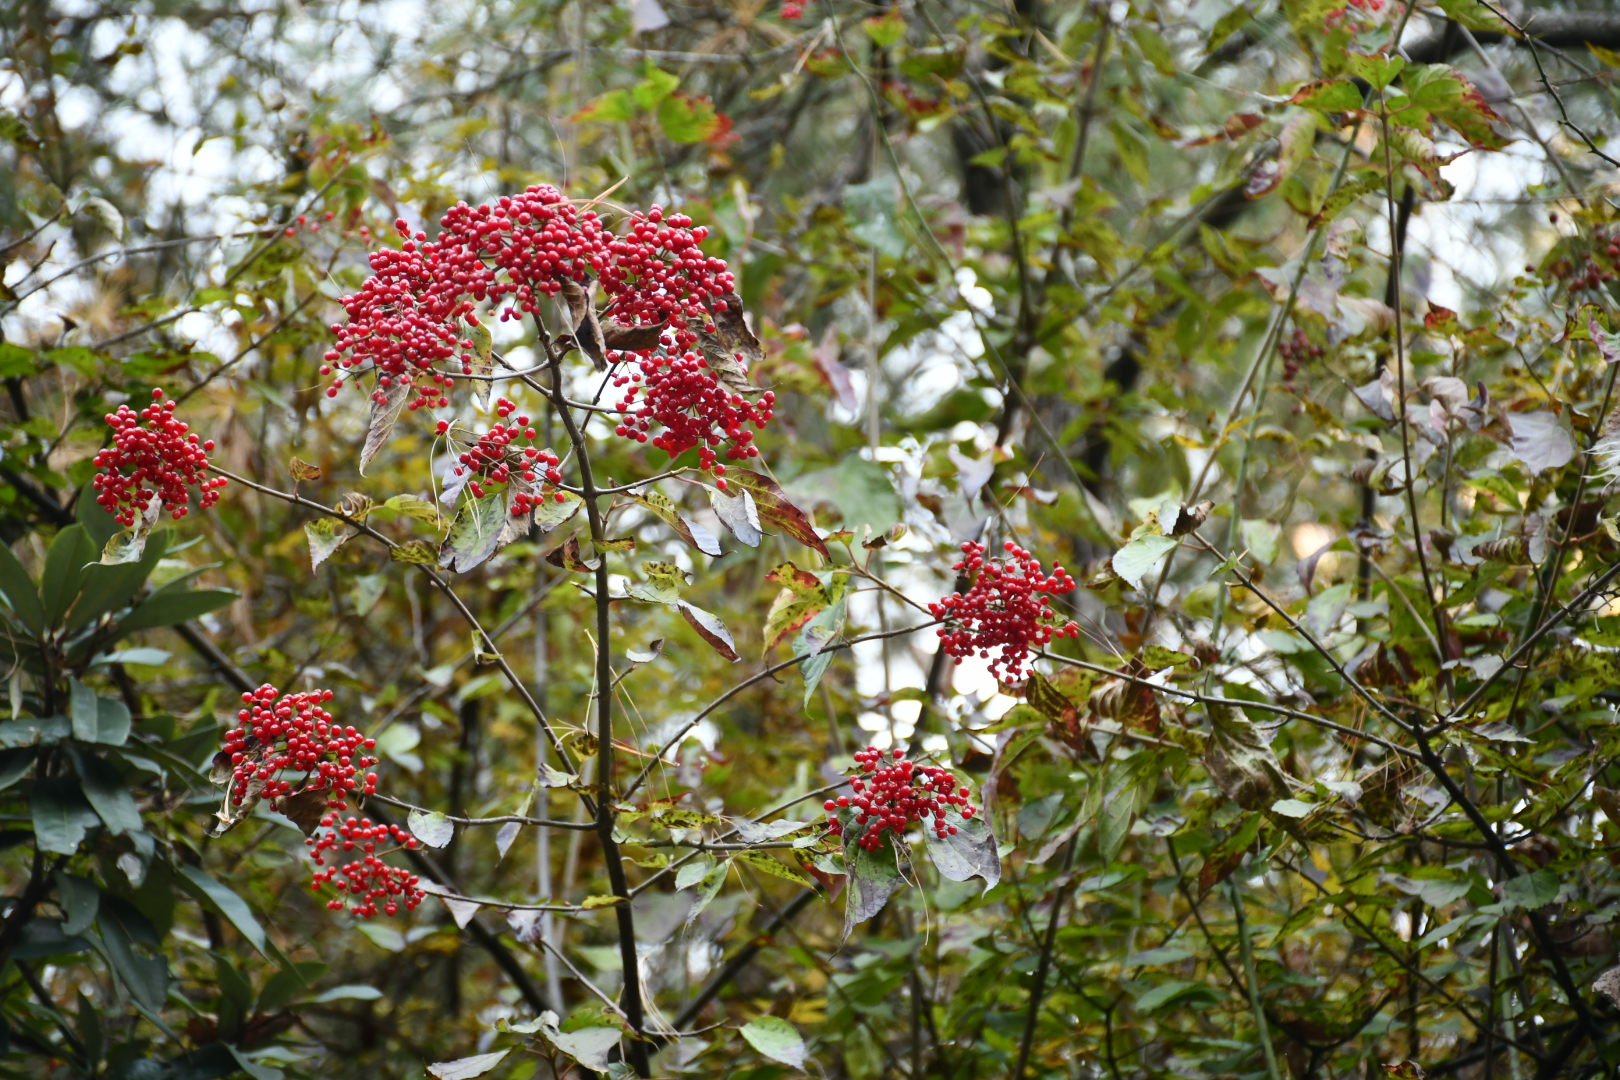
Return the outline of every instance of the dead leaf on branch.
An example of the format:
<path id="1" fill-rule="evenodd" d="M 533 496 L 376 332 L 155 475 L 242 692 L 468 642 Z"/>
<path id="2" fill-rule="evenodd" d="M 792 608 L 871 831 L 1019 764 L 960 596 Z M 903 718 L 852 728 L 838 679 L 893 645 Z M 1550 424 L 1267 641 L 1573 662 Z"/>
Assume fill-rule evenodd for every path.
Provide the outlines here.
<path id="1" fill-rule="evenodd" d="M 569 331 L 574 345 L 589 357 L 597 371 L 604 371 L 607 366 L 604 351 L 607 346 L 594 304 L 595 280 L 591 279 L 582 285 L 571 278 L 563 277 L 560 296 L 567 309 Z"/>

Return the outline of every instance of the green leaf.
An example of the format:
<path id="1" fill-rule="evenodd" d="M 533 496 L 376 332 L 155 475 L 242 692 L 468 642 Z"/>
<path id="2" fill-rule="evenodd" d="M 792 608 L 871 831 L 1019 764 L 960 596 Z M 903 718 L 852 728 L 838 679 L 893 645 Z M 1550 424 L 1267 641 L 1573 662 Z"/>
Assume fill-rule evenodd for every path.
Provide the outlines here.
<path id="1" fill-rule="evenodd" d="M 1347 80 L 1325 80 L 1302 85 L 1290 98 L 1288 103 L 1323 112 L 1337 112 L 1361 109 L 1363 102 L 1363 96 L 1353 83 Z"/>
<path id="2" fill-rule="evenodd" d="M 758 1052 L 766 1057 L 795 1069 L 804 1069 L 806 1050 L 803 1039 L 791 1023 L 779 1017 L 767 1015 L 758 1018 L 743 1026 L 741 1033 L 744 1039 Z"/>
<path id="3" fill-rule="evenodd" d="M 182 885 L 206 906 L 224 916 L 261 953 L 265 952 L 267 941 L 265 933 L 248 904 L 235 892 L 195 865 L 183 864 L 178 867 Z"/>
<path id="4" fill-rule="evenodd" d="M 312 571 L 317 569 L 345 543 L 360 531 L 352 525 L 335 518 L 323 517 L 303 525 L 310 552 Z"/>
<path id="5" fill-rule="evenodd" d="M 454 824 L 442 813 L 412 809 L 408 815 L 407 822 L 410 832 L 429 847 L 437 849 L 445 847 L 454 836 Z"/>
<path id="6" fill-rule="evenodd" d="M 887 842 L 880 844 L 876 851 L 868 851 L 853 839 L 853 828 L 846 831 L 845 856 L 847 870 L 846 903 L 844 933 L 846 940 L 853 927 L 877 914 L 905 881 L 899 870 L 897 850 Z"/>
<path id="7" fill-rule="evenodd" d="M 36 841 L 41 851 L 52 854 L 69 855 L 76 853 L 88 829 L 99 821 L 96 811 L 86 802 L 78 784 L 66 777 L 51 777 L 37 781 L 31 790 L 30 807 Z"/>
<path id="8" fill-rule="evenodd" d="M 510 1052 L 510 1048 L 447 1061 L 431 1063 L 427 1067 L 427 1072 L 438 1080 L 467 1080 L 484 1075 L 501 1063 Z"/>
<path id="9" fill-rule="evenodd" d="M 683 94 L 673 94 L 659 103 L 656 110 L 656 119 L 665 137 L 677 144 L 688 145 L 702 142 L 720 130 L 720 120 L 712 102 L 703 97 Z"/>
<path id="10" fill-rule="evenodd" d="M 704 527 L 688 519 L 678 511 L 674 502 L 660 493 L 650 490 L 630 497 L 647 508 L 672 528 L 684 542 L 703 553 L 712 557 L 718 557 L 724 554 L 717 538 Z"/>
<path id="11" fill-rule="evenodd" d="M 119 625 L 118 634 L 122 636 L 138 630 L 176 625 L 196 618 L 225 606 L 239 598 L 239 594 L 228 590 L 200 590 L 188 591 L 167 587 L 159 590 L 138 605 Z"/>
<path id="12" fill-rule="evenodd" d="M 955 826 L 957 831 L 940 838 L 928 824 L 923 827 L 925 846 L 930 859 L 942 876 L 951 881 L 968 881 L 975 877 L 983 878 L 986 890 L 999 882 L 1001 871 L 997 842 L 983 814 L 976 814 L 971 818 L 963 818 L 958 807 L 948 807 L 945 820 L 948 825 Z"/>
<path id="13" fill-rule="evenodd" d="M 168 971 L 166 960 L 161 956 L 146 956 L 136 948 L 137 939 L 151 943 L 157 938 L 150 925 L 141 914 L 128 904 L 109 895 L 105 895 L 97 920 L 101 946 L 112 968 L 136 1002 L 150 1012 L 158 1012 L 167 997 Z"/>
<path id="14" fill-rule="evenodd" d="M 1562 882 L 1557 872 L 1550 868 L 1544 868 L 1531 873 L 1505 880 L 1501 884 L 1501 892 L 1503 899 L 1519 907 L 1532 910 L 1549 904 L 1556 900 L 1562 890 Z"/>
<path id="15" fill-rule="evenodd" d="M 65 916 L 61 928 L 63 934 L 72 937 L 84 933 L 94 922 L 100 906 L 100 891 L 92 881 L 78 876 L 59 871 L 55 875 L 59 897 Z"/>
<path id="16" fill-rule="evenodd" d="M 105 760 L 93 754 L 70 747 L 70 753 L 82 782 L 84 794 L 97 815 L 111 833 L 118 836 L 140 832 L 142 825 L 139 809 L 125 779 Z"/>
<path id="17" fill-rule="evenodd" d="M 1298 819 L 1306 816 L 1316 808 L 1315 804 L 1290 798 L 1276 800 L 1270 807 L 1271 811 L 1286 817 Z"/>
<path id="18" fill-rule="evenodd" d="M 40 601 L 39 594 L 26 570 L 8 546 L 0 543 L 0 595 L 25 628 L 31 633 L 37 636 L 43 633 L 45 622 L 44 609 Z"/>
<path id="19" fill-rule="evenodd" d="M 813 883 L 809 877 L 791 868 L 767 852 L 761 851 L 744 850 L 736 853 L 734 857 L 735 861 L 752 867 L 766 874 L 797 883 L 805 887 L 812 887 Z"/>
<path id="20" fill-rule="evenodd" d="M 418 521 L 437 526 L 440 520 L 438 510 L 433 503 L 419 496 L 411 494 L 400 494 L 389 498 L 373 511 L 378 513 L 387 512 L 399 513 Z"/>
<path id="21" fill-rule="evenodd" d="M 515 516 L 509 511 L 513 485 L 506 485 L 500 490 L 487 492 L 481 497 L 464 498 L 439 550 L 439 566 L 457 573 L 464 573 L 484 563 L 502 547 L 520 538 L 528 530 L 528 518 Z"/>
<path id="22" fill-rule="evenodd" d="M 1113 555 L 1111 564 L 1115 574 L 1135 588 L 1140 589 L 1144 577 L 1180 543 L 1179 539 L 1149 532 L 1134 538 Z"/>
<path id="23" fill-rule="evenodd" d="M 47 553 L 40 592 L 44 604 L 46 624 L 56 625 L 80 593 L 84 584 L 86 566 L 96 560 L 97 554 L 83 526 L 75 524 L 62 530 L 53 541 Z"/>
<path id="24" fill-rule="evenodd" d="M 887 49 L 898 43 L 904 38 L 907 27 L 906 19 L 897 6 L 882 15 L 870 17 L 863 20 L 862 29 L 878 48 Z"/>

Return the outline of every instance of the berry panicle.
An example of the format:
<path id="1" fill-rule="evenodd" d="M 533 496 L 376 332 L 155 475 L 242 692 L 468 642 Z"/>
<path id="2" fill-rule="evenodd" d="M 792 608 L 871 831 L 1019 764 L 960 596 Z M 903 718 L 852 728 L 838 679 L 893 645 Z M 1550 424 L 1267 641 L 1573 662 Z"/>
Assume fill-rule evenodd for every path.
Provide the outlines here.
<path id="1" fill-rule="evenodd" d="M 704 355 L 705 335 L 716 335 L 715 317 L 735 302 L 736 280 L 724 261 L 701 251 L 709 231 L 682 214 L 666 214 L 660 206 L 632 215 L 623 235 L 612 233 L 593 210 L 578 208 L 551 185 L 538 185 L 475 207 L 461 202 L 442 215 L 435 240 L 399 221 L 400 249 L 381 249 L 371 257 L 372 276 L 343 303 L 349 321 L 332 327 L 337 345 L 326 353 L 322 374 L 336 376 L 327 393 L 336 394 L 345 372 L 376 371 L 374 398 L 382 402 L 400 385 L 411 388 L 410 409 L 446 405 L 457 374 L 471 374 L 479 360 L 469 327 L 478 324 L 480 306 L 487 304 L 502 323 L 540 314 L 542 299 L 595 282 L 608 302 L 600 315 L 607 363 L 621 366 L 613 381 L 623 390 L 617 434 L 640 443 L 650 442 L 674 456 L 697 447 L 702 468 L 721 475 L 719 446 L 730 461 L 757 456 L 752 437 L 772 419 L 774 396 L 768 392 L 751 402 L 742 374 L 717 375 Z"/>
<path id="2" fill-rule="evenodd" d="M 942 767 L 911 762 L 903 750 L 895 749 L 887 754 L 872 746 L 855 753 L 851 794 L 824 801 L 824 809 L 829 813 L 828 828 L 831 835 L 844 835 L 846 827 L 840 815 L 849 814 L 851 836 L 864 850 L 875 851 L 884 844 L 886 832 L 899 836 L 914 822 L 933 831 L 938 839 L 957 833 L 959 827 L 946 821 L 949 810 L 954 807 L 963 819 L 971 819 L 977 811 L 970 801 L 970 788 L 959 785 L 953 773 Z"/>
<path id="3" fill-rule="evenodd" d="M 214 441 L 202 439 L 175 416 L 175 402 L 165 399 L 162 389 L 151 390 L 151 402 L 137 413 L 126 403 L 104 418 L 113 434 L 113 442 L 93 458 L 97 472 L 92 481 L 97 500 L 124 528 L 131 528 L 156 498 L 176 521 L 189 512 L 192 488 L 197 490 L 197 505 L 204 510 L 216 503 L 227 479 L 209 474 L 208 454 L 215 449 Z"/>
<path id="4" fill-rule="evenodd" d="M 419 842 L 400 826 L 375 824 L 368 818 L 345 817 L 349 794 L 372 795 L 377 785 L 375 742 L 352 727 L 339 724 L 324 707 L 334 696 L 328 689 L 285 694 L 269 683 L 243 695 L 236 726 L 227 732 L 217 763 L 230 766 L 228 802 L 238 809 L 264 798 L 275 801 L 312 792 L 325 795 L 326 813 L 305 841 L 316 869 L 310 886 L 315 892 L 327 885 L 348 896 L 347 907 L 360 918 L 414 909 L 424 897 L 417 876 L 382 862 L 379 844 L 390 843 L 411 850 Z M 347 903 L 340 897 L 328 902 L 328 907 L 340 911 Z M 339 853 L 356 855 L 346 863 L 332 860 Z"/>
<path id="5" fill-rule="evenodd" d="M 511 515 L 521 516 L 533 510 L 551 494 L 559 502 L 565 501 L 565 495 L 556 487 L 562 483 L 561 460 L 553 451 L 535 446 L 538 434 L 527 415 L 513 416 L 517 405 L 502 397 L 496 407 L 499 420 L 459 457 L 454 473 L 459 476 L 469 476 L 468 488 L 474 498 L 481 498 L 490 491 L 490 485 L 513 485 L 515 489 L 511 502 Z M 448 432 L 448 425 L 441 421 L 440 434 Z"/>
<path id="6" fill-rule="evenodd" d="M 1060 623 L 1050 604 L 1052 597 L 1073 591 L 1076 581 L 1057 563 L 1049 575 L 1043 572 L 1039 561 L 1011 540 L 1004 542 L 1005 557 L 985 560 L 986 547 L 972 541 L 962 544 L 963 558 L 952 568 L 974 579 L 967 593 L 954 593 L 929 606 L 930 614 L 946 623 L 938 631 L 944 650 L 959 662 L 971 655 L 989 659 L 991 674 L 1004 682 L 1017 682 L 1027 674 L 1030 652 L 1060 637 L 1078 637 L 1079 627 L 1071 619 Z"/>

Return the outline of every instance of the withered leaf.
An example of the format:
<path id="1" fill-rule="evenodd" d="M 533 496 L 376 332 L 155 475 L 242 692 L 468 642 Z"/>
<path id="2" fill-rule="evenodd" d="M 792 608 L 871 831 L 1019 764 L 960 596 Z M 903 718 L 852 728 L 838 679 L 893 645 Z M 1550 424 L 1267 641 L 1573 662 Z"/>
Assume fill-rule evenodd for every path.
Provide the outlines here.
<path id="1" fill-rule="evenodd" d="M 595 279 L 589 280 L 584 285 L 564 276 L 560 296 L 568 308 L 569 326 L 576 346 L 591 359 L 596 370 L 601 371 L 606 369 L 604 334 L 594 306 Z"/>

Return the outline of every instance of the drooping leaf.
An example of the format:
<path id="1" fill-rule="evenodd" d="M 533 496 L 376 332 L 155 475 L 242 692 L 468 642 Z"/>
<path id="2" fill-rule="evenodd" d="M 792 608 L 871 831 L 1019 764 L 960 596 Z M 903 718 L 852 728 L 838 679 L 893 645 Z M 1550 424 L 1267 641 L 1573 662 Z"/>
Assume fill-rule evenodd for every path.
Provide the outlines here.
<path id="1" fill-rule="evenodd" d="M 411 396 L 414 387 L 394 377 L 388 387 L 379 387 L 377 392 L 382 397 L 372 396 L 366 434 L 359 461 L 359 473 L 364 476 L 367 467 L 386 444 Z"/>
<path id="2" fill-rule="evenodd" d="M 1507 417 L 1512 433 L 1512 450 L 1514 455 L 1535 473 L 1563 467 L 1575 456 L 1576 448 L 1573 438 L 1554 413 L 1544 411 L 1527 413 L 1509 413 Z"/>
<path id="3" fill-rule="evenodd" d="M 730 467 L 726 473 L 729 484 L 741 487 L 752 495 L 763 528 L 786 535 L 821 554 L 825 558 L 831 558 L 828 550 L 804 513 L 788 499 L 781 487 L 770 477 L 744 468 Z"/>
<path id="4" fill-rule="evenodd" d="M 927 824 L 923 828 L 926 849 L 931 860 L 942 876 L 953 881 L 968 881 L 975 877 L 983 878 L 986 890 L 999 882 L 1001 873 L 997 842 L 983 814 L 976 814 L 970 818 L 963 818 L 958 808 L 949 806 L 944 821 L 957 830 L 942 838 Z"/>
<path id="5" fill-rule="evenodd" d="M 752 496 L 745 487 L 733 493 L 723 492 L 715 488 L 709 488 L 709 496 L 711 505 L 723 523 L 741 543 L 749 547 L 758 547 L 763 537 L 760 518 Z"/>
<path id="6" fill-rule="evenodd" d="M 444 848 L 454 837 L 454 824 L 442 813 L 413 809 L 408 813 L 407 822 L 410 832 L 430 848 Z"/>
<path id="7" fill-rule="evenodd" d="M 1131 540 L 1113 555 L 1111 565 L 1115 574 L 1135 588 L 1140 589 L 1145 576 L 1155 568 L 1179 543 L 1179 539 L 1152 532 L 1145 532 Z"/>
<path id="8" fill-rule="evenodd" d="M 178 868 L 182 882 L 200 901 L 226 918 L 262 954 L 268 945 L 265 931 L 254 915 L 251 908 L 241 896 L 196 865 L 183 864 Z"/>
<path id="9" fill-rule="evenodd" d="M 432 1063 L 427 1066 L 428 1074 L 440 1080 L 472 1080 L 487 1073 L 499 1065 L 510 1052 L 510 1048 L 451 1060 Z"/>

